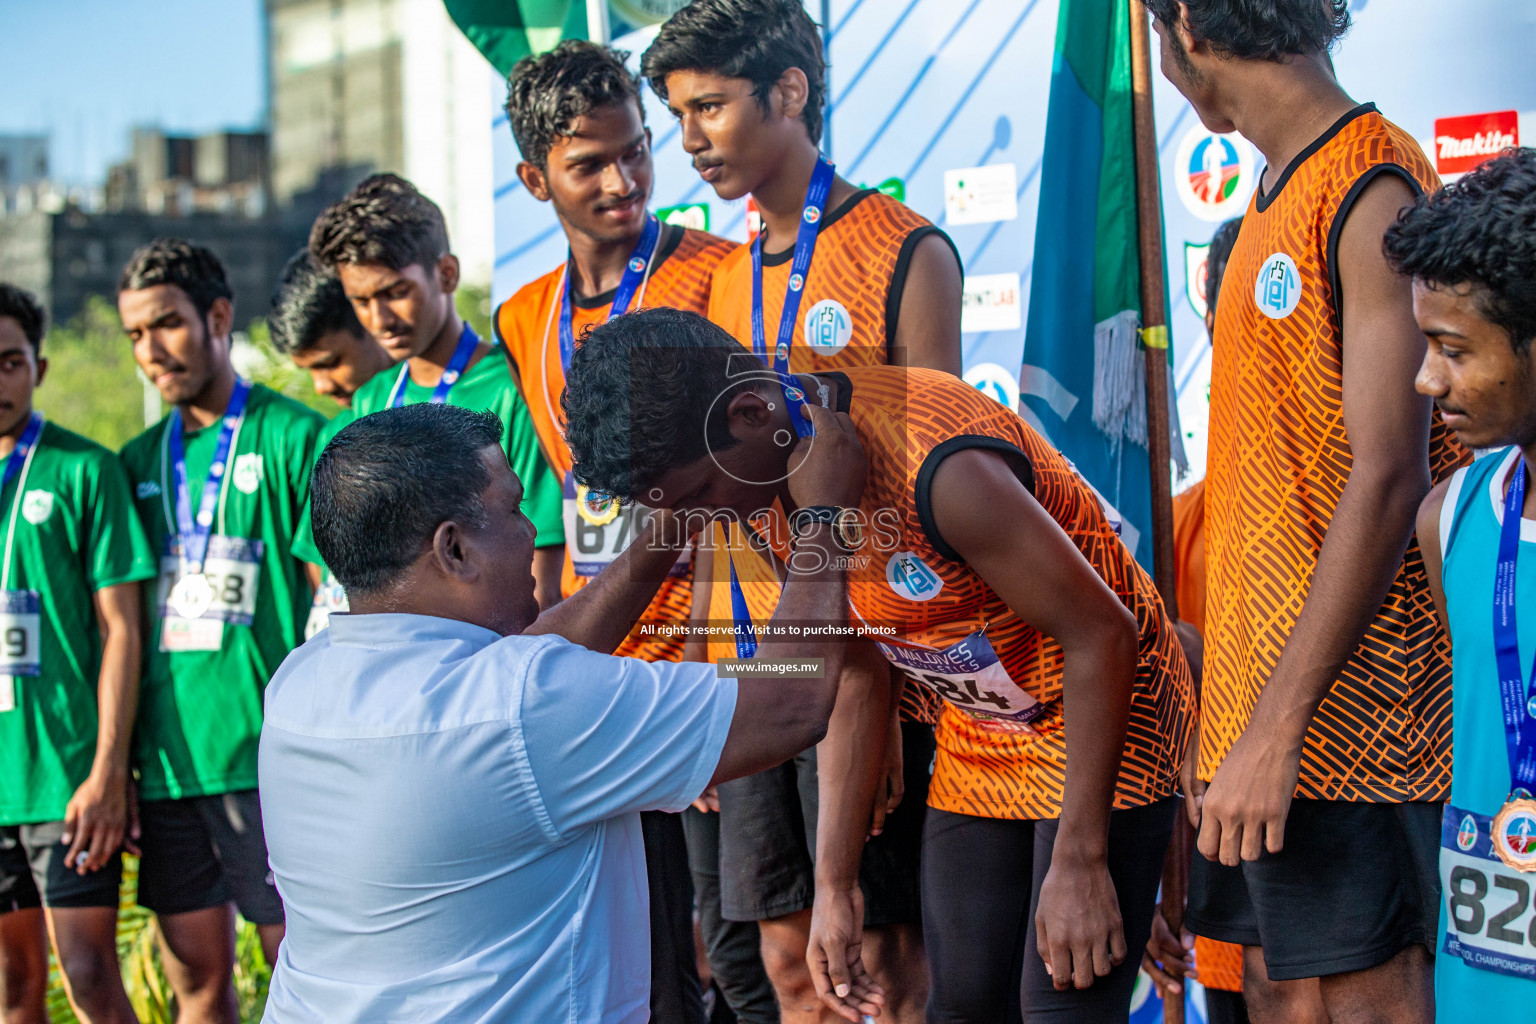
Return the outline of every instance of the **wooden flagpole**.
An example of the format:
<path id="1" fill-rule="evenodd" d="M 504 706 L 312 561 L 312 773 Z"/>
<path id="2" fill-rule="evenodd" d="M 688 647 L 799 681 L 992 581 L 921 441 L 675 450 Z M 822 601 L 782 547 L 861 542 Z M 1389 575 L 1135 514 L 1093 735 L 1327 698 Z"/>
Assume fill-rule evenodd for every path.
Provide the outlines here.
<path id="1" fill-rule="evenodd" d="M 1174 556 L 1171 501 L 1168 348 L 1164 250 L 1156 133 L 1153 108 L 1149 15 L 1141 0 L 1124 0 L 1129 6 L 1137 193 L 1142 332 L 1146 351 L 1146 401 L 1150 463 L 1154 569 L 1155 581 L 1171 619 L 1179 618 L 1174 586 Z"/>
<path id="2" fill-rule="evenodd" d="M 1170 461 L 1169 375 L 1167 365 L 1169 338 L 1166 302 L 1165 265 L 1157 143 L 1153 103 L 1149 14 L 1141 0 L 1124 0 L 1129 8 L 1142 319 L 1145 350 L 1146 392 L 1154 578 L 1170 619 L 1177 620 Z M 1165 864 L 1160 910 L 1176 938 L 1182 933 L 1193 835 L 1181 807 Z M 1185 997 L 1182 992 L 1178 998 L 1163 1001 L 1164 1024 L 1185 1024 Z M 1128 950 L 1130 956 L 1141 956 L 1142 950 Z"/>

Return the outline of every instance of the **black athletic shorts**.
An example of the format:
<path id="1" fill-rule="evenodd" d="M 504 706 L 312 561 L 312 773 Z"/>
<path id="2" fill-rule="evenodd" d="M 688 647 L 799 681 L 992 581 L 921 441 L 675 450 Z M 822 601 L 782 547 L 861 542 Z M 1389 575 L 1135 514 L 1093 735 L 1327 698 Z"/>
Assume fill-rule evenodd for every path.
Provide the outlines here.
<path id="1" fill-rule="evenodd" d="M 170 915 L 203 910 L 233 901 L 244 919 L 259 925 L 283 924 L 283 907 L 269 865 L 256 789 L 212 796 L 141 802 L 140 813 L 142 835 L 138 903 L 157 914 Z"/>
<path id="2" fill-rule="evenodd" d="M 768 920 L 811 908 L 814 897 L 814 857 L 818 800 L 815 749 L 811 748 L 783 765 L 720 785 L 720 884 L 722 917 L 732 921 Z M 905 795 L 897 810 L 887 817 L 883 832 L 864 845 L 859 882 L 865 897 L 865 927 L 921 923 L 920 853 L 927 792 L 934 754 L 933 730 L 924 723 L 902 722 Z"/>
<path id="3" fill-rule="evenodd" d="M 82 876 L 66 864 L 67 844 L 62 842 L 64 822 L 54 822 L 0 827 L 0 914 L 43 906 L 69 908 L 118 907 L 121 876 L 121 853 L 114 853 L 103 868 Z"/>
<path id="4" fill-rule="evenodd" d="M 1128 956 L 1085 990 L 1056 991 L 1039 952 L 1034 923 L 1040 888 L 1050 868 L 1058 826 L 1057 820 L 1010 820 L 985 818 L 929 809 L 925 829 L 922 868 L 923 926 L 932 979 L 927 1010 L 928 1024 L 1020 1024 L 1021 1020 L 1082 1024 L 1125 1024 L 1149 933 L 1178 801 L 1169 797 L 1146 806 L 1111 812 L 1108 841 L 1108 869 L 1119 903 Z"/>
<path id="5" fill-rule="evenodd" d="M 1426 803 L 1386 804 L 1295 799 L 1290 806 L 1282 852 L 1229 868 L 1209 862 L 1197 853 L 1192 866 L 1186 924 L 1195 933 L 1215 940 L 1262 946 L 1268 976 L 1277 982 L 1361 971 L 1384 963 L 1412 944 L 1421 944 L 1433 954 L 1439 915 L 1438 857 L 1442 805 Z"/>

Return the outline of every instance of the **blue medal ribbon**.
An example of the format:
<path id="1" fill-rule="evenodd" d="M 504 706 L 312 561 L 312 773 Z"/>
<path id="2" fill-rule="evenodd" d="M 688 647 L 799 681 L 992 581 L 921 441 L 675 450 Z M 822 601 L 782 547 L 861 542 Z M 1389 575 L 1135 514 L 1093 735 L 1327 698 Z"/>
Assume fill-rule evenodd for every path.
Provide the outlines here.
<path id="1" fill-rule="evenodd" d="M 1493 631 L 1507 749 L 1513 790 L 1536 791 L 1536 662 L 1528 682 L 1522 670 L 1518 647 L 1518 620 L 1516 614 L 1516 568 L 1519 549 L 1527 467 L 1522 456 L 1507 492 L 1501 528 L 1493 600 Z"/>
<path id="2" fill-rule="evenodd" d="M 33 411 L 27 425 L 6 461 L 2 477 L 0 477 L 0 492 L 9 486 L 20 472 L 30 451 L 36 444 L 43 428 L 44 418 L 40 413 Z"/>
<path id="3" fill-rule="evenodd" d="M 812 264 L 821 222 L 834 178 L 834 166 L 819 157 L 808 187 L 798 228 L 783 307 L 778 325 L 775 348 L 770 356 L 767 348 L 763 296 L 762 234 L 752 243 L 752 327 L 754 352 L 775 371 L 784 390 L 793 428 L 800 438 L 808 437 L 812 432 L 810 421 L 800 412 L 805 398 L 790 376 L 790 352 L 802 298 Z"/>
<path id="4" fill-rule="evenodd" d="M 647 220 L 645 227 L 631 254 L 610 306 L 608 319 L 623 315 L 628 311 L 648 273 L 659 239 L 661 222 L 652 214 Z M 573 323 L 572 293 L 574 285 L 571 274 L 567 268 L 562 292 L 559 325 L 559 337 L 562 367 L 568 373 L 575 346 Z"/>
<path id="5" fill-rule="evenodd" d="M 834 166 L 819 157 L 808 187 L 798 228 L 783 307 L 778 326 L 776 343 L 771 358 L 767 349 L 763 294 L 762 234 L 752 244 L 752 326 L 754 351 L 775 373 L 783 391 L 792 427 L 801 439 L 814 434 L 814 427 L 804 412 L 805 395 L 791 374 L 789 357 L 799 310 L 814 255 L 821 222 L 834 178 Z M 732 560 L 728 554 L 734 631 L 738 658 L 754 658 L 757 648 L 749 608 Z"/>
<path id="6" fill-rule="evenodd" d="M 182 560 L 188 576 L 201 573 L 206 556 L 220 490 L 229 459 L 234 435 L 243 415 L 251 387 L 251 382 L 238 378 L 223 416 L 213 458 L 203 485 L 196 517 L 192 514 L 184 445 L 184 425 L 179 408 L 171 411 L 168 442 L 173 475 L 178 535 Z"/>
<path id="7" fill-rule="evenodd" d="M 430 404 L 445 404 L 452 387 L 461 377 L 481 340 L 466 321 L 455 349 L 430 398 Z M 403 366 L 391 394 L 389 408 L 399 408 L 405 404 L 406 386 L 409 373 L 409 361 Z"/>

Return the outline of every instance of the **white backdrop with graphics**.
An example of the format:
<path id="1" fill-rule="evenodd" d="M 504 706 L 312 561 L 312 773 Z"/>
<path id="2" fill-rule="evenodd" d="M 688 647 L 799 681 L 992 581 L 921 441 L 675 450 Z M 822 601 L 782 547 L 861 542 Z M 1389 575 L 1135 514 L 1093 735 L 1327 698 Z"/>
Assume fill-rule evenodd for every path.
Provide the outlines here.
<path id="1" fill-rule="evenodd" d="M 827 147 L 841 174 L 855 183 L 898 189 L 906 203 L 951 233 L 964 262 L 966 275 L 963 345 L 967 379 L 1000 400 L 1016 404 L 1034 249 L 1035 219 L 1058 0 L 834 0 L 830 5 L 831 110 Z M 1536 3 L 1524 0 L 1353 0 L 1354 27 L 1334 55 L 1340 81 L 1356 100 L 1373 102 L 1453 172 L 1499 144 L 1536 142 Z M 1164 202 L 1173 351 L 1180 412 L 1194 480 L 1204 471 L 1210 349 L 1203 325 L 1203 247 L 1221 221 L 1244 211 L 1264 159 L 1240 136 L 1211 137 L 1176 90 L 1158 75 L 1155 94 Z M 528 195 L 515 178 L 516 152 L 504 114 L 493 121 L 496 252 L 492 293 L 496 302 L 564 259 L 565 244 L 551 210 Z M 646 88 L 647 117 L 654 135 L 656 169 L 655 208 L 700 203 L 691 216 L 707 218 L 709 230 L 742 241 L 747 236 L 745 203 L 722 203 L 692 170 L 670 115 Z M 637 57 L 651 39 L 653 28 L 614 41 Z M 820 19 L 822 3 L 808 0 L 811 15 Z M 497 108 L 506 96 L 497 85 Z"/>

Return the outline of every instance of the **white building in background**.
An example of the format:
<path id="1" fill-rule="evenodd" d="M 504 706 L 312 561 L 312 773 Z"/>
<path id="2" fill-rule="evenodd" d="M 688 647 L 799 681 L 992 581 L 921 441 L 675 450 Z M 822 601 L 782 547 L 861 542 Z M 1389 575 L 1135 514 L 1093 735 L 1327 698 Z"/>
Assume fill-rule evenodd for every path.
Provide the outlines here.
<path id="1" fill-rule="evenodd" d="M 491 127 L 495 112 L 496 72 L 453 25 L 441 0 L 266 0 L 274 194 L 280 205 L 312 193 L 334 192 L 377 170 L 404 175 L 442 207 L 466 282 L 489 284 L 493 257 Z"/>

